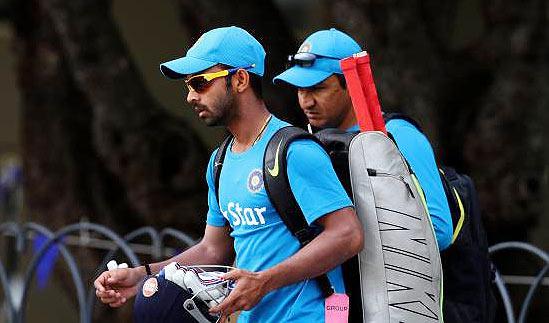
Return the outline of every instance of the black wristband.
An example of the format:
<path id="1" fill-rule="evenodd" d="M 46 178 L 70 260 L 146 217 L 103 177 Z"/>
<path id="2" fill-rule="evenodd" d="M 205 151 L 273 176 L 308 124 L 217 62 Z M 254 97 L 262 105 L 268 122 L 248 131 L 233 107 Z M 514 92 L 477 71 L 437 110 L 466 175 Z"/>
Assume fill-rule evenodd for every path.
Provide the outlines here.
<path id="1" fill-rule="evenodd" d="M 149 264 L 147 263 L 145 264 L 144 265 L 146 272 L 146 274 L 150 276 L 151 274 L 152 276 L 152 272 Z"/>

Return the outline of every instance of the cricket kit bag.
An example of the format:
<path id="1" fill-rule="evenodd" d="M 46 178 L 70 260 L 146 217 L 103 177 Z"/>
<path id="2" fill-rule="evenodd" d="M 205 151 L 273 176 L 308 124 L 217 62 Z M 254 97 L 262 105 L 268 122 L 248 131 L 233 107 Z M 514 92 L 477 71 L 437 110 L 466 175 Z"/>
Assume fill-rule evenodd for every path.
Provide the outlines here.
<path id="1" fill-rule="evenodd" d="M 435 235 L 422 191 L 412 170 L 402 155 L 393 139 L 387 134 L 370 68 L 370 59 L 365 51 L 341 61 L 341 65 L 347 84 L 353 106 L 362 132 L 353 138 L 349 146 L 349 167 L 353 198 L 357 213 L 363 225 L 365 239 L 364 248 L 358 255 L 358 268 L 360 289 L 360 301 L 362 312 L 362 322 L 442 322 L 442 275 L 441 260 Z M 351 307 L 359 301 L 357 295 L 351 295 Z"/>

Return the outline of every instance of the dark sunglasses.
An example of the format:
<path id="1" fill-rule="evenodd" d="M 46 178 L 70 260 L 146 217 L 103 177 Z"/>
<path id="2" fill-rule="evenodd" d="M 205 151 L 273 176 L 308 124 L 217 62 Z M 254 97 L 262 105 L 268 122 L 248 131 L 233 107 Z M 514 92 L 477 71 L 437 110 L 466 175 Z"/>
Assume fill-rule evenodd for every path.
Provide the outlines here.
<path id="1" fill-rule="evenodd" d="M 249 69 L 255 67 L 255 64 L 244 67 L 238 67 L 224 70 L 215 72 L 201 74 L 193 76 L 189 78 L 184 81 L 188 87 L 189 91 L 194 91 L 198 93 L 202 93 L 209 88 L 215 79 L 231 75 L 235 73 L 240 69 Z"/>
<path id="2" fill-rule="evenodd" d="M 305 52 L 301 52 L 303 53 L 297 53 L 292 55 L 288 55 L 288 59 L 287 61 L 286 68 L 288 68 L 292 67 L 296 65 L 303 67 L 309 67 L 313 65 L 317 57 L 317 55 L 311 53 Z"/>
<path id="3" fill-rule="evenodd" d="M 316 59 L 320 58 L 339 59 L 331 57 L 318 55 L 308 52 L 302 52 L 291 55 L 288 55 L 288 61 L 287 59 L 286 69 L 287 69 L 296 65 L 303 67 L 311 67 L 314 63 Z"/>

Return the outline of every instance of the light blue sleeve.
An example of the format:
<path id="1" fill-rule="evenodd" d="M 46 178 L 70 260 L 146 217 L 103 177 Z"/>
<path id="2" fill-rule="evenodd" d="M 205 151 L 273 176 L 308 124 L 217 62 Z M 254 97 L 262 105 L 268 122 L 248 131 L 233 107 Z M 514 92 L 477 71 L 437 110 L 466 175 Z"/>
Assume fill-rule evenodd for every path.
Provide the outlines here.
<path id="1" fill-rule="evenodd" d="M 215 190 L 213 167 L 215 156 L 217 152 L 217 148 L 212 154 L 209 161 L 207 168 L 206 175 L 206 179 L 208 186 L 208 210 L 206 224 L 218 227 L 222 227 L 228 225 L 226 220 L 221 213 Z"/>
<path id="2" fill-rule="evenodd" d="M 303 212 L 308 223 L 311 224 L 322 216 L 334 211 L 353 205 L 342 185 L 339 181 L 328 156 L 324 149 L 314 142 L 309 140 L 298 140 L 290 144 L 287 155 L 287 170 L 289 182 L 297 201 Z"/>
<path id="3" fill-rule="evenodd" d="M 435 232 L 440 251 L 446 249 L 451 243 L 453 232 L 452 220 L 447 200 L 440 177 L 433 150 L 426 136 L 414 126 L 405 120 L 397 119 L 389 121 L 386 128 L 393 136 L 400 150 L 409 163 L 417 178 L 425 194 L 428 210 L 430 214 Z"/>

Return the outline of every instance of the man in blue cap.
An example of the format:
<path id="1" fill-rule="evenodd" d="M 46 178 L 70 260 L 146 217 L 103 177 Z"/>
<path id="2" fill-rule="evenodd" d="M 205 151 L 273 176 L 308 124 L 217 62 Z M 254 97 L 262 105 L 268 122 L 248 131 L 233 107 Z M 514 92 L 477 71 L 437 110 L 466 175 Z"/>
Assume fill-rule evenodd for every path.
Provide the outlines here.
<path id="1" fill-rule="evenodd" d="M 299 104 L 307 117 L 311 126 L 318 128 L 336 128 L 346 131 L 359 131 L 357 121 L 339 61 L 362 51 L 357 42 L 348 35 L 334 28 L 314 32 L 301 45 L 296 54 L 289 56 L 289 62 L 291 67 L 277 76 L 272 80 L 275 84 L 284 82 L 297 88 Z M 394 137 L 400 150 L 410 164 L 425 192 L 428 209 L 430 214 L 440 250 L 446 249 L 451 243 L 453 230 L 452 221 L 447 199 L 443 188 L 432 148 L 427 138 L 411 123 L 402 119 L 390 120 L 386 125 L 387 129 Z"/>
<path id="2" fill-rule="evenodd" d="M 340 264 L 362 250 L 363 236 L 361 226 L 344 189 L 338 181 L 327 154 L 319 145 L 309 140 L 299 140 L 291 143 L 287 155 L 287 172 L 292 191 L 309 224 L 320 227 L 321 233 L 303 249 L 285 225 L 271 203 L 263 185 L 262 165 L 266 146 L 275 132 L 289 124 L 271 115 L 261 97 L 261 76 L 263 76 L 265 51 L 259 42 L 243 29 L 234 26 L 211 30 L 203 35 L 188 51 L 186 56 L 161 64 L 160 68 L 165 77 L 184 80 L 188 88 L 187 100 L 201 119 L 209 126 L 217 125 L 226 127 L 233 137 L 225 156 L 220 174 L 217 198 L 214 174 L 214 151 L 208 165 L 206 177 L 209 189 L 208 196 L 209 207 L 203 239 L 196 245 L 169 260 L 136 268 L 118 269 L 104 272 L 95 281 L 96 293 L 99 299 L 112 307 L 119 307 L 138 292 L 138 285 L 146 275 L 157 273 L 173 260 L 183 265 L 206 264 L 235 265 L 238 269 L 229 272 L 223 279 L 237 282 L 236 286 L 222 303 L 209 309 L 211 313 L 221 314 L 223 318 L 237 311 L 242 311 L 238 322 L 324 322 L 324 299 L 319 287 L 312 278 L 327 273 L 336 292 L 344 293 Z M 142 292 L 145 297 L 155 297 L 160 285 L 153 280 L 144 285 Z M 165 320 L 165 316 L 159 314 L 156 320 Z"/>

